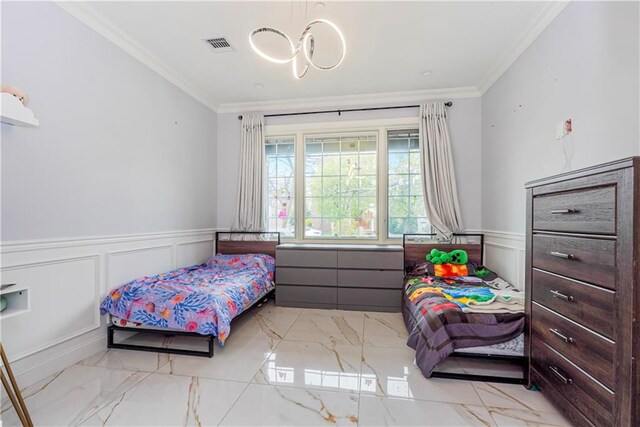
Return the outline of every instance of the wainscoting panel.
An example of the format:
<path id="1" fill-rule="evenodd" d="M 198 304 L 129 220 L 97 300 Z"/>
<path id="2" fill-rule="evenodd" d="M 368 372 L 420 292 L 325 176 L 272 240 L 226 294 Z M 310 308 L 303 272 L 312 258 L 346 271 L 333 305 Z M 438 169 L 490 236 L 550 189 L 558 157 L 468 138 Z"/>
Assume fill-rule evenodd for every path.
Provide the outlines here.
<path id="1" fill-rule="evenodd" d="M 2 341 L 10 358 L 19 359 L 25 357 L 69 339 L 100 327 L 100 320 L 98 311 L 99 291 L 99 255 L 20 265 L 3 269 L 2 274 L 3 283 L 16 283 L 15 288 L 28 292 L 28 306 L 27 311 L 2 319 Z"/>
<path id="2" fill-rule="evenodd" d="M 21 387 L 26 387 L 106 347 L 106 317 L 99 316 L 99 304 L 111 289 L 138 277 L 152 275 L 178 268 L 201 263 L 212 256 L 215 229 L 205 229 L 152 234 L 111 236 L 57 240 L 12 242 L 1 242 L 2 284 L 16 283 L 5 291 L 25 289 L 26 293 L 26 309 L 8 308 L 0 316 L 1 338 Z"/>
<path id="3" fill-rule="evenodd" d="M 524 277 L 525 263 L 524 234 L 493 231 L 484 231 L 485 237 L 485 263 L 488 268 L 494 271 L 517 288 L 523 290 L 524 288 Z"/>
<path id="4" fill-rule="evenodd" d="M 204 263 L 210 258 L 213 251 L 214 243 L 214 239 L 203 240 L 181 243 L 177 245 L 177 261 L 178 265 L 183 266 L 194 265 Z"/>
<path id="5" fill-rule="evenodd" d="M 111 252 L 107 254 L 107 279 L 106 281 L 108 289 L 113 289 L 126 282 L 142 276 L 149 276 L 172 270 L 176 267 L 175 258 L 175 245 L 165 245 L 128 250 Z"/>

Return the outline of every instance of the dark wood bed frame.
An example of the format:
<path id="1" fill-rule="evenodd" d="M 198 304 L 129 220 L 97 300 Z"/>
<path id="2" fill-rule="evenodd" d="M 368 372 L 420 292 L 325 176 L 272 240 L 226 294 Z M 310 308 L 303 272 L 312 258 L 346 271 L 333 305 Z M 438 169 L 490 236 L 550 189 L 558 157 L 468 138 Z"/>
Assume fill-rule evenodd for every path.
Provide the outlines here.
<path id="1" fill-rule="evenodd" d="M 206 357 L 210 358 L 214 356 L 215 335 L 204 335 L 192 332 L 171 330 L 124 327 L 111 324 L 107 329 L 107 347 L 111 348 L 140 351 L 164 353 L 193 356 Z M 276 256 L 276 248 L 280 243 L 280 232 L 215 232 L 214 254 L 237 254 L 260 253 Z M 175 336 L 184 336 L 201 338 L 207 342 L 207 350 L 204 351 L 130 344 L 116 343 L 114 337 L 116 331 L 126 332 L 158 334 L 168 337 Z M 252 308 L 265 302 L 275 294 L 275 288 L 259 299 L 232 320 L 234 321 L 241 317 Z M 229 239 L 220 239 L 220 236 L 227 235 Z M 250 236 L 254 239 L 244 239 Z"/>
<path id="2" fill-rule="evenodd" d="M 469 257 L 469 261 L 479 265 L 483 265 L 483 260 L 484 234 L 454 234 L 454 237 L 466 238 L 473 237 L 478 237 L 481 243 L 442 243 L 435 241 L 422 242 L 424 241 L 415 242 L 407 241 L 407 236 L 418 236 L 424 238 L 434 238 L 436 234 L 403 234 L 404 260 L 405 269 L 406 268 L 419 263 L 425 262 L 425 256 L 433 249 L 437 249 L 448 252 L 457 249 L 465 250 Z"/>
<path id="3" fill-rule="evenodd" d="M 426 239 L 435 238 L 435 234 L 403 234 L 404 262 L 405 270 L 425 261 L 425 256 L 433 249 L 449 252 L 456 249 L 466 250 L 470 261 L 480 266 L 484 265 L 484 234 L 456 234 L 452 236 L 462 238 L 479 238 L 480 243 L 455 243 L 439 242 L 434 240 L 428 241 L 407 241 L 408 237 L 413 236 Z M 512 362 L 521 366 L 523 370 L 523 378 L 497 376 L 433 371 L 431 376 L 435 378 L 460 379 L 465 380 L 516 384 L 524 385 L 524 373 L 526 358 L 522 356 L 508 355 L 500 355 L 484 353 L 454 352 L 448 357 L 453 357 Z"/>

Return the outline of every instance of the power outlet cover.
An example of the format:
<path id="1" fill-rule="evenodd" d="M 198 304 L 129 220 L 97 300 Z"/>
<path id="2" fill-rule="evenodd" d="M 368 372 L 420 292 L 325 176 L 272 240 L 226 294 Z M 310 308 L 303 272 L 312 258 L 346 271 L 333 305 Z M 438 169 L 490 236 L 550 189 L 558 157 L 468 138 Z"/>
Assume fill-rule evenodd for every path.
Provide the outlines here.
<path id="1" fill-rule="evenodd" d="M 571 119 L 568 119 L 561 121 L 556 124 L 556 139 L 560 141 L 563 137 L 572 132 L 572 121 Z"/>

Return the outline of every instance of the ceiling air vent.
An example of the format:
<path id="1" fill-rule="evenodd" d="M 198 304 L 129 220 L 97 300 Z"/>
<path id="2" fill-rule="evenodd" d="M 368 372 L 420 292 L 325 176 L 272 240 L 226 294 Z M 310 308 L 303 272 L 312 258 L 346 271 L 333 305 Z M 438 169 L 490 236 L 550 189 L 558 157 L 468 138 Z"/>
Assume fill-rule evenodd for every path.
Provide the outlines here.
<path id="1" fill-rule="evenodd" d="M 212 47 L 214 52 L 218 53 L 232 51 L 233 48 L 225 37 L 215 37 L 213 38 L 207 39 L 204 41 Z"/>

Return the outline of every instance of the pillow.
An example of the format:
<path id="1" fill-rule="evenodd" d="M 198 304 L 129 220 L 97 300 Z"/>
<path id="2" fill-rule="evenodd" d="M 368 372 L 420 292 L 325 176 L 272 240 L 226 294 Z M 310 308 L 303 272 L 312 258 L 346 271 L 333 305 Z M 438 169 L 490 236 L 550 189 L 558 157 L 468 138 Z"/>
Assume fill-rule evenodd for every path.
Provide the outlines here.
<path id="1" fill-rule="evenodd" d="M 218 254 L 210 258 L 206 263 L 208 267 L 220 270 L 226 270 L 239 269 L 249 267 L 256 267 L 266 272 L 271 273 L 275 272 L 275 260 L 272 256 L 265 254 Z"/>

